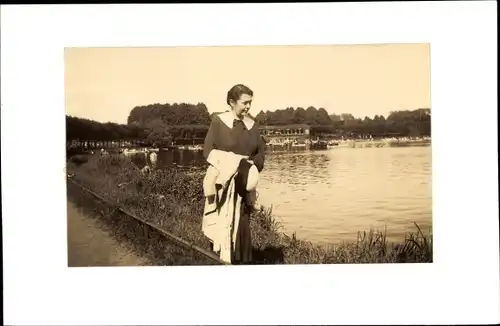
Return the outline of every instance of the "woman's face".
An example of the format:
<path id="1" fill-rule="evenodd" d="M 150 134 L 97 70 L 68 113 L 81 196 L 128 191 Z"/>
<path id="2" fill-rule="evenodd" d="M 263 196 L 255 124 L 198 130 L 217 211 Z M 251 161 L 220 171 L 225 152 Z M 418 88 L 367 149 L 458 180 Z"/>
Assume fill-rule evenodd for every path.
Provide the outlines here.
<path id="1" fill-rule="evenodd" d="M 245 116 L 249 111 L 251 107 L 252 100 L 252 96 L 251 96 L 247 94 L 242 94 L 239 100 L 235 102 L 231 100 L 231 105 L 232 109 L 239 118 L 241 118 Z"/>

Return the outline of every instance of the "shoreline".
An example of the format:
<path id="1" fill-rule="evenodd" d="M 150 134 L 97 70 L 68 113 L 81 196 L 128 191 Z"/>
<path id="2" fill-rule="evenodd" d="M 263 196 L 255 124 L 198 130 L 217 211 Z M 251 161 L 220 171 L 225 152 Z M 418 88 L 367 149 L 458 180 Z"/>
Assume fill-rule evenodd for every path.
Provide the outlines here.
<path id="1" fill-rule="evenodd" d="M 431 146 L 433 142 L 429 139 L 412 139 L 398 140 L 376 139 L 372 140 L 366 139 L 351 139 L 353 140 L 335 141 L 331 144 L 327 144 L 327 141 L 322 141 L 325 145 L 315 145 L 311 147 L 299 145 L 276 144 L 272 143 L 266 144 L 266 152 L 293 152 L 316 151 L 322 151 L 335 148 L 369 148 L 374 147 L 378 148 L 385 147 L 400 147 L 423 146 Z M 129 147 L 132 149 L 137 149 L 137 152 L 129 154 L 136 154 L 152 152 L 163 152 L 175 150 L 178 151 L 203 152 L 201 145 L 179 145 L 156 148 L 145 146 Z M 90 147 L 85 150 L 80 147 L 71 148 L 67 146 L 67 153 L 71 156 L 83 154 L 89 154 L 93 153 L 98 154 L 98 151 L 102 148 L 108 152 L 113 153 L 119 153 L 130 148 L 126 147 L 103 147 L 95 146 Z"/>
<path id="2" fill-rule="evenodd" d="M 73 163 L 71 159 L 68 165 L 68 173 L 74 174 L 73 179 L 84 186 L 142 218 L 148 222 L 204 249 L 209 249 L 208 241 L 201 232 L 201 219 L 203 207 L 201 183 L 202 175 L 189 175 L 177 169 L 173 168 L 168 171 L 153 170 L 150 175 L 143 175 L 128 157 L 110 156 L 91 156 L 86 163 Z M 271 211 L 263 207 L 260 212 L 253 213 L 251 217 L 252 240 L 255 253 L 255 261 L 251 264 L 277 264 L 344 263 L 392 263 L 415 262 L 432 262 L 432 234 L 425 235 L 420 231 L 416 233 L 409 233 L 398 243 L 388 243 L 383 232 L 370 231 L 358 233 L 358 240 L 354 242 L 328 245 L 320 245 L 296 238 L 295 234 L 289 235 L 282 232 L 282 226 L 273 217 Z M 128 236 L 133 238 L 135 233 L 131 231 Z M 88 201 L 86 205 L 92 205 Z"/>

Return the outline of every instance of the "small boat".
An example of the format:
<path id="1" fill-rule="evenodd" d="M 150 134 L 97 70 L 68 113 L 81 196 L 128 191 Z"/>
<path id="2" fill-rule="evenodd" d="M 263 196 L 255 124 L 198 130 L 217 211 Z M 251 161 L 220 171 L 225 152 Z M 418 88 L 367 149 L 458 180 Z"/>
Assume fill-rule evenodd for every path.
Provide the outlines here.
<path id="1" fill-rule="evenodd" d="M 334 141 L 330 141 L 327 143 L 327 147 L 330 148 L 338 147 L 339 145 L 339 143 Z"/>
<path id="2" fill-rule="evenodd" d="M 157 161 L 157 156 L 156 152 L 152 152 L 149 157 L 150 157 L 150 160 L 154 165 Z"/>
<path id="3" fill-rule="evenodd" d="M 199 151 L 203 150 L 203 147 L 200 145 L 191 145 L 193 146 L 188 146 L 187 149 L 191 151 Z"/>

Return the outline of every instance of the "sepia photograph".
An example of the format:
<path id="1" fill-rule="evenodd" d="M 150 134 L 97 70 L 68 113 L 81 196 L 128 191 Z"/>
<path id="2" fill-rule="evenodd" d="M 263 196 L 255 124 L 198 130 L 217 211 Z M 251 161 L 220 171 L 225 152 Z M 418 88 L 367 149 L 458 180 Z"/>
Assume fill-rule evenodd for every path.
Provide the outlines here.
<path id="1" fill-rule="evenodd" d="M 257 46 L 65 48 L 65 88 L 67 177 L 68 267 L 96 266 L 314 264 L 433 263 L 432 212 L 432 172 L 430 66 L 431 46 L 427 43 L 405 44 L 388 44 Z"/>

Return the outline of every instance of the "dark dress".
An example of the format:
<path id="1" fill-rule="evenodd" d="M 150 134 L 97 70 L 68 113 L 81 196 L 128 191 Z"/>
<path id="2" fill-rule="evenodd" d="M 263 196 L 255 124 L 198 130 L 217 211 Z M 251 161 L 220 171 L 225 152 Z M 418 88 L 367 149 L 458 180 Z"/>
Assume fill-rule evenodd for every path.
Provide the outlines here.
<path id="1" fill-rule="evenodd" d="M 233 128 L 229 128 L 221 119 L 218 115 L 214 115 L 212 121 L 205 139 L 203 153 L 206 160 L 212 149 L 216 149 L 224 151 L 229 151 L 241 155 L 249 156 L 249 160 L 253 161 L 259 172 L 263 171 L 265 158 L 264 152 L 265 150 L 265 144 L 259 132 L 259 127 L 256 121 L 251 129 L 247 129 L 243 121 L 236 119 L 233 122 Z M 240 219 L 235 248 L 235 258 L 236 263 L 249 263 L 252 259 L 252 250 L 249 215 L 242 205 L 242 209 Z"/>

